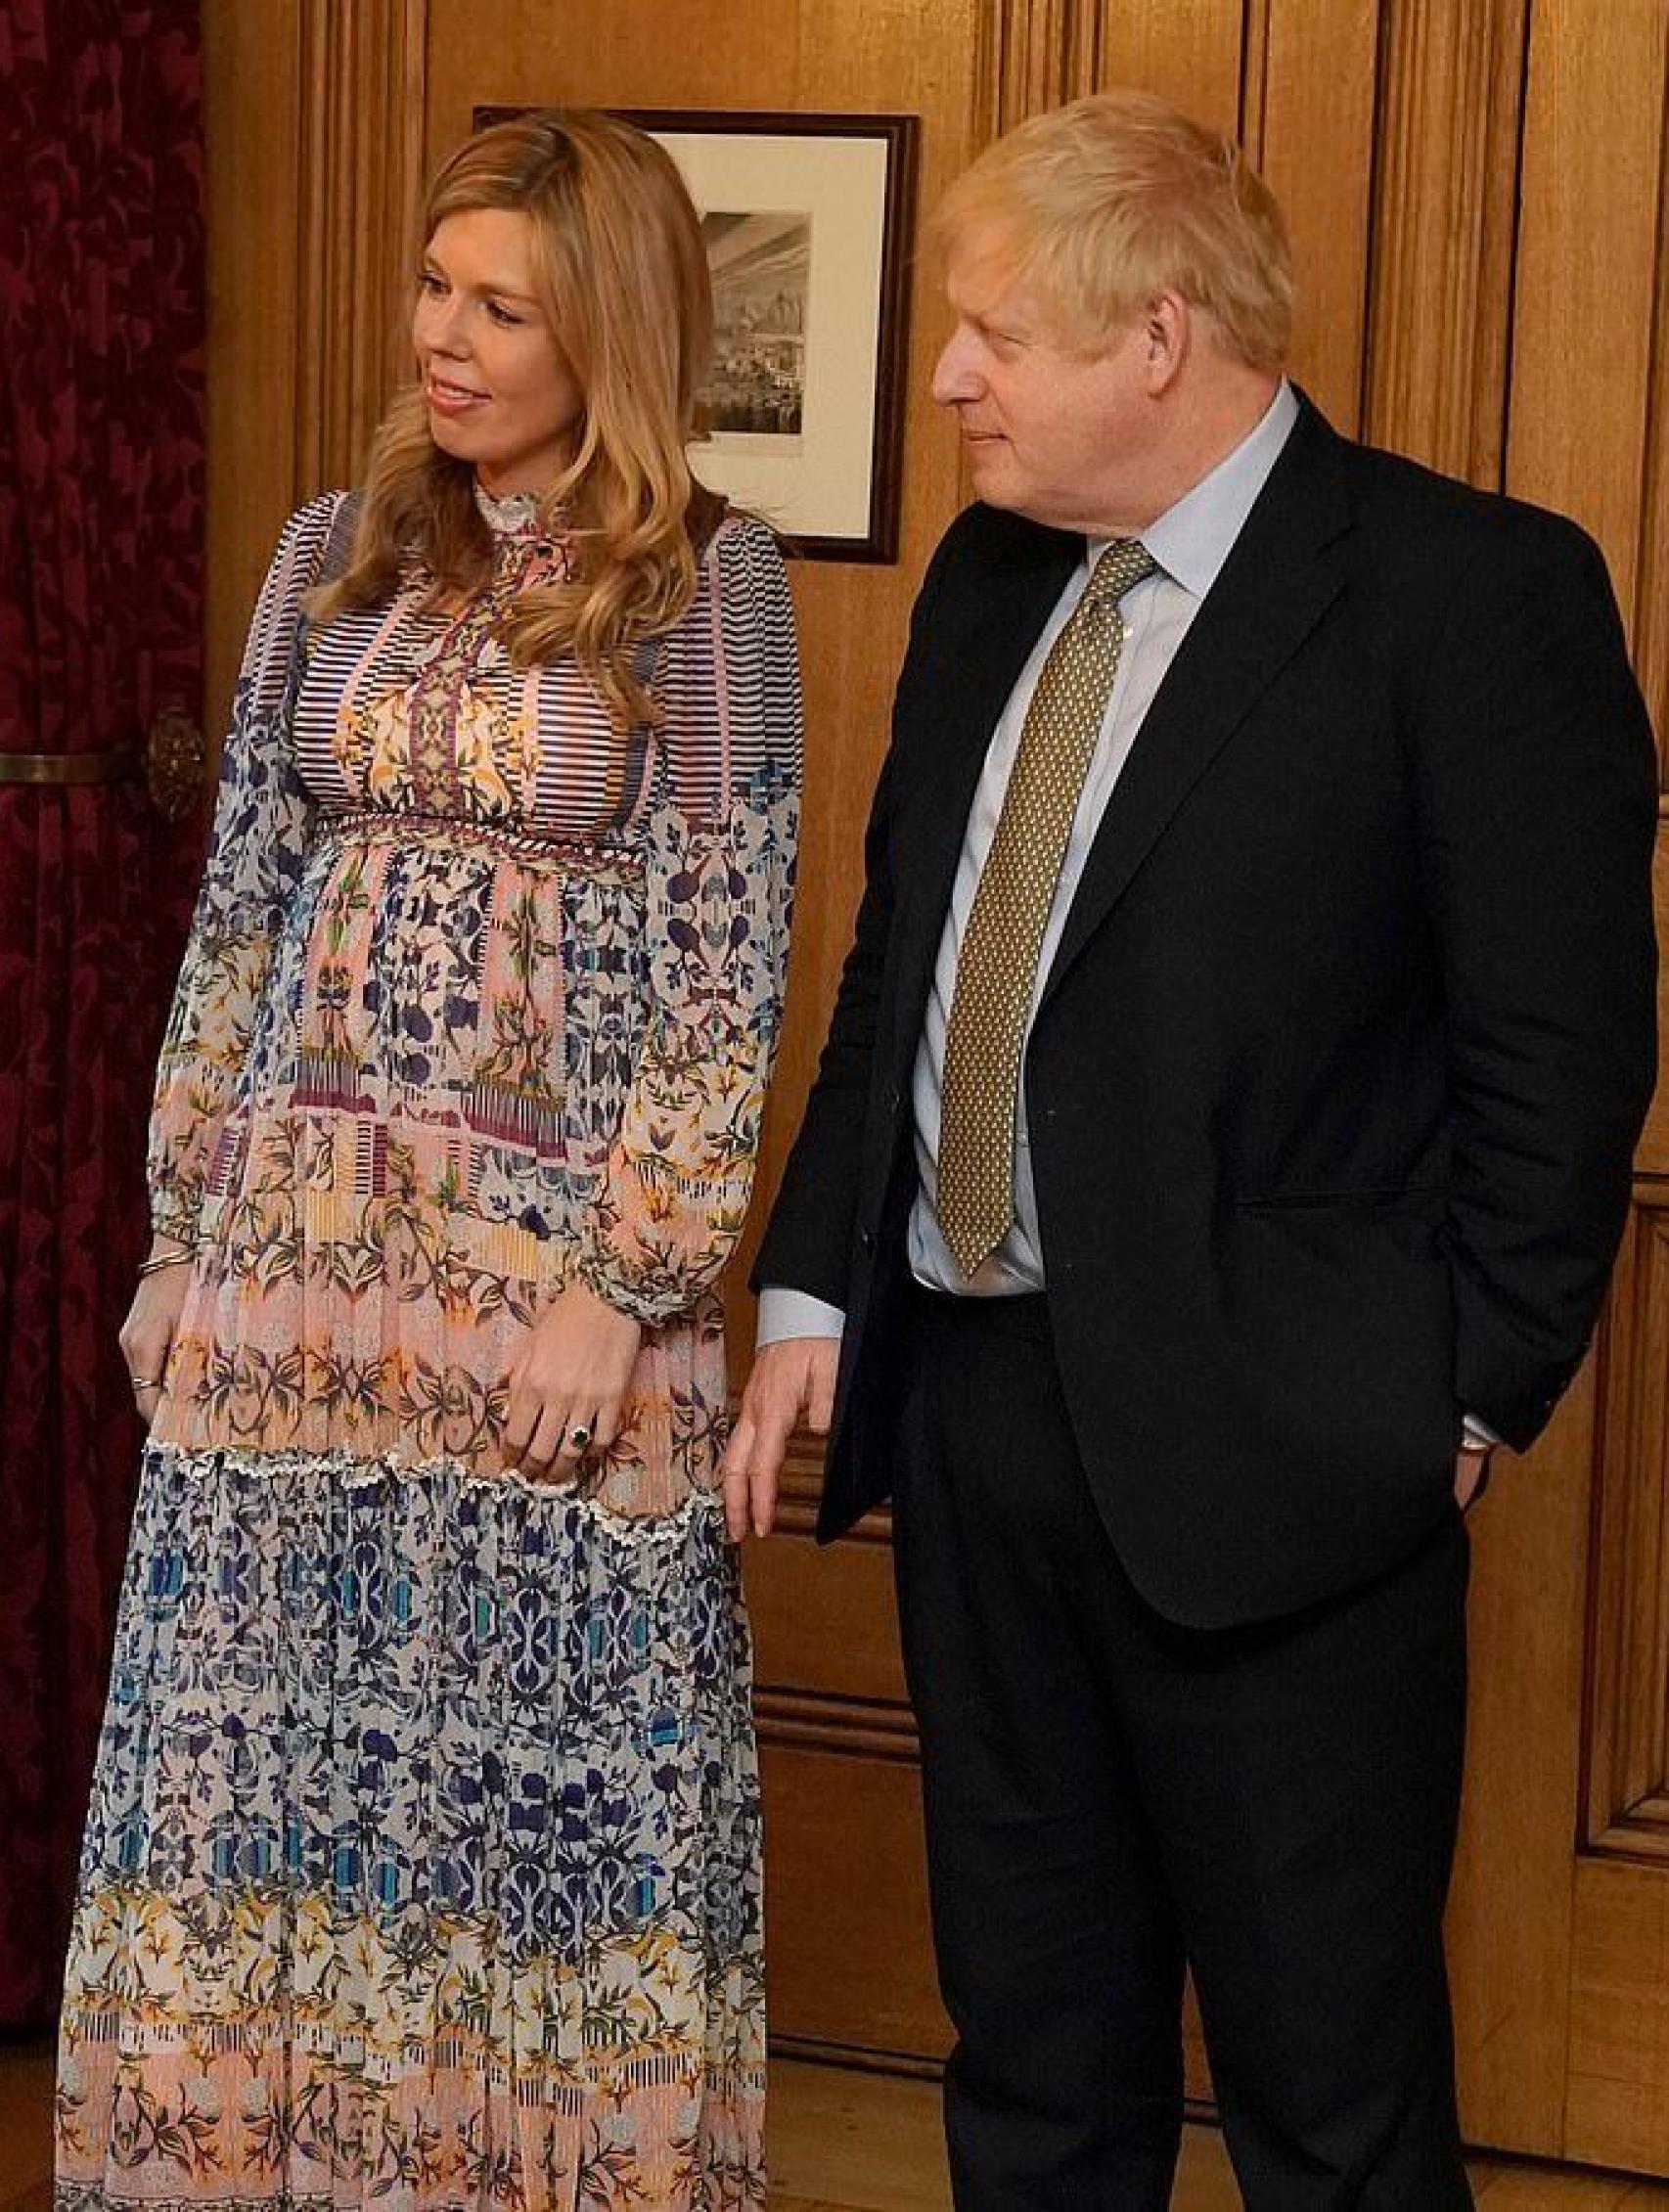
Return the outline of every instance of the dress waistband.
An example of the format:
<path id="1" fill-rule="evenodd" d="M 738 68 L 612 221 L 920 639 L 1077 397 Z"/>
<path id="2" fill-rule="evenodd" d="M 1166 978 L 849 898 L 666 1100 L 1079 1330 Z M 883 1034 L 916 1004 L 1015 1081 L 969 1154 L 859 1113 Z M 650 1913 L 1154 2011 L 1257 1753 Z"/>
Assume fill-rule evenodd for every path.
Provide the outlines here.
<path id="1" fill-rule="evenodd" d="M 328 810 L 318 820 L 316 834 L 320 842 L 447 845 L 480 845 L 516 860 L 554 866 L 605 867 L 627 876 L 642 875 L 642 858 L 629 844 L 545 833 L 529 827 L 413 809 L 366 808 Z"/>

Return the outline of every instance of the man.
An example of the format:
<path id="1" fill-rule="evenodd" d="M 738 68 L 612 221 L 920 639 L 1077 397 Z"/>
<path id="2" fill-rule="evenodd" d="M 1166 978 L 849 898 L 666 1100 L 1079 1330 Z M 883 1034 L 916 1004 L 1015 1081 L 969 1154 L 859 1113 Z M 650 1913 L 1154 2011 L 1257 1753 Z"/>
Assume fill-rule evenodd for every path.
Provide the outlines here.
<path id="1" fill-rule="evenodd" d="M 995 146 L 954 189 L 941 220 L 956 322 L 933 389 L 959 419 L 979 498 L 945 536 L 919 598 L 867 844 L 867 885 L 819 1076 L 761 1254 L 762 1343 L 726 1467 L 733 1530 L 769 1527 L 784 1439 L 799 1420 L 830 1429 L 825 1538 L 892 1490 L 905 1657 L 921 1726 L 935 1942 L 958 2045 L 945 2083 L 951 2170 L 963 2212 L 1142 2212 L 1167 2204 L 1180 2126 L 1179 1996 L 1193 1963 L 1231 2154 L 1252 2212 L 1445 2212 L 1466 2204 L 1440 1929 L 1462 1771 L 1466 1527 L 1492 1438 L 1527 1447 L 1582 1359 L 1619 1232 L 1652 1066 L 1652 748 L 1600 555 L 1575 525 L 1344 441 L 1283 378 L 1291 288 L 1279 210 L 1232 149 L 1149 98 L 1106 94 L 1036 119 Z"/>

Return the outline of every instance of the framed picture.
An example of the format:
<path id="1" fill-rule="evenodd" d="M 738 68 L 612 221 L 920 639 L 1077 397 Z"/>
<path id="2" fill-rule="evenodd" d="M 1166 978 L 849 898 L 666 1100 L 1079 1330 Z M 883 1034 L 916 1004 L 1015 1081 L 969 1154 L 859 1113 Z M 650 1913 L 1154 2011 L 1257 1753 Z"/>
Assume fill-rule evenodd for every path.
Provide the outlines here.
<path id="1" fill-rule="evenodd" d="M 714 293 L 716 357 L 705 398 L 710 434 L 692 454 L 697 473 L 710 486 L 766 519 L 803 557 L 851 562 L 892 562 L 897 554 L 907 343 L 907 254 L 914 210 L 918 122 L 909 115 L 621 110 L 622 114 L 656 138 L 678 163 L 703 224 Z M 476 128 L 527 112 L 516 107 L 482 107 L 474 113 Z"/>

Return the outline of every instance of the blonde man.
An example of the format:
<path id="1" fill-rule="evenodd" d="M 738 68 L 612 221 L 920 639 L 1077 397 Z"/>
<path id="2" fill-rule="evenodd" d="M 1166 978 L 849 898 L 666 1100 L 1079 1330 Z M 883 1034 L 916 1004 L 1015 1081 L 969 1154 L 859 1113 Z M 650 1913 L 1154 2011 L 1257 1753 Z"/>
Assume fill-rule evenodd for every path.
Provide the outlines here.
<path id="1" fill-rule="evenodd" d="M 801 1417 L 831 1429 L 824 1536 L 892 1493 L 904 1641 L 922 1734 L 936 1945 L 958 2044 L 945 2088 L 956 2202 L 966 2212 L 1155 2212 L 1167 2203 L 1180 2125 L 1179 2006 L 1185 1961 L 1195 1970 L 1231 2152 L 1253 2212 L 1447 2212 L 1470 2202 L 1459 2148 L 1440 1929 L 1463 1755 L 1466 1509 L 1495 1436 L 1526 1447 L 1580 1362 L 1617 1239 L 1652 1064 L 1651 745 L 1600 556 L 1575 526 L 1342 440 L 1284 376 L 1292 293 L 1279 210 L 1232 147 L 1147 97 L 1109 93 L 1030 122 L 990 151 L 952 193 L 942 222 L 956 320 L 933 388 L 959 422 L 978 497 L 940 545 L 919 599 L 867 847 L 868 883 L 821 1071 L 761 1254 L 762 1345 L 727 1464 L 733 1528 L 769 1526 L 784 1437 Z"/>

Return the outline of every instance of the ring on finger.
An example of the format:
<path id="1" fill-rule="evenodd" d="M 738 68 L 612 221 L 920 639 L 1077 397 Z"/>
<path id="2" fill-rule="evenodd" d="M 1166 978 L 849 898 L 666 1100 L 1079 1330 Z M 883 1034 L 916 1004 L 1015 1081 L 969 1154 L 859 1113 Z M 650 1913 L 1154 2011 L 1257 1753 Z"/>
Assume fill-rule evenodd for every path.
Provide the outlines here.
<path id="1" fill-rule="evenodd" d="M 588 1447 L 592 1438 L 592 1428 L 588 1423 L 581 1422 L 570 1425 L 566 1434 L 566 1441 L 575 1451 L 582 1452 Z"/>

